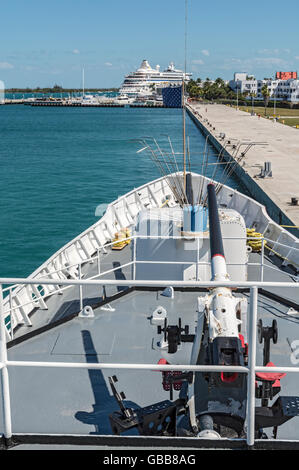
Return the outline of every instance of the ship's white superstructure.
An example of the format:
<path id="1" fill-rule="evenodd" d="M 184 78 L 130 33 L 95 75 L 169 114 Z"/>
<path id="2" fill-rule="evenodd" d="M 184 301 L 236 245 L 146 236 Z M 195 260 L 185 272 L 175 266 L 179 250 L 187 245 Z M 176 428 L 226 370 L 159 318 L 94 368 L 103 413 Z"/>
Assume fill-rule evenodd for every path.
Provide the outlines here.
<path id="1" fill-rule="evenodd" d="M 150 95 L 154 93 L 157 85 L 161 86 L 165 85 L 166 86 L 173 84 L 178 85 L 182 83 L 183 79 L 187 82 L 191 79 L 191 73 L 184 73 L 183 71 L 176 69 L 172 61 L 164 71 L 160 71 L 160 66 L 158 65 L 154 68 L 152 68 L 147 60 L 143 60 L 140 67 L 136 71 L 131 73 L 126 76 L 120 90 L 121 94 L 138 97 Z"/>

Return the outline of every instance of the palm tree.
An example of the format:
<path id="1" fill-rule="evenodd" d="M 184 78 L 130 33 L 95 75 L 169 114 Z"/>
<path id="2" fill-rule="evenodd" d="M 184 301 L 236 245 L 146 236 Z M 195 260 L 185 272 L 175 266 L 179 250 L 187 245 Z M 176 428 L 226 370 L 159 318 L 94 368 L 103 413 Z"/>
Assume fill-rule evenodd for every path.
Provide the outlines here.
<path id="1" fill-rule="evenodd" d="M 264 99 L 265 111 L 265 115 L 267 115 L 267 107 L 269 102 L 270 94 L 269 90 L 267 85 L 266 84 L 262 87 L 261 92 L 261 93 Z"/>
<path id="2" fill-rule="evenodd" d="M 216 78 L 215 82 L 218 86 L 219 87 L 223 87 L 225 84 L 223 79 L 219 77 L 217 78 Z"/>

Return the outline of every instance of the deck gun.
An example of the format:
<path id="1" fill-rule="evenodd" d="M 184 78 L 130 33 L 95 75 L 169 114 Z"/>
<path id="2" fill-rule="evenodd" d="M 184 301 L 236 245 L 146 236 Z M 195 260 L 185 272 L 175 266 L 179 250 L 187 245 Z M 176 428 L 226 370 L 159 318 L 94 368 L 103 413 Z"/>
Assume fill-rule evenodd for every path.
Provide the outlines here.
<path id="1" fill-rule="evenodd" d="M 240 326 L 242 322 L 238 315 L 238 306 L 240 299 L 233 296 L 232 289 L 225 286 L 225 283 L 229 281 L 229 276 L 227 270 L 218 211 L 215 187 L 211 182 L 207 187 L 208 195 L 209 222 L 212 281 L 219 281 L 223 282 L 224 286 L 216 287 L 212 289 L 206 303 L 206 313 L 208 328 L 208 346 L 207 351 L 208 359 L 208 363 L 215 365 L 238 366 L 244 366 L 244 345 L 240 336 Z M 221 372 L 221 374 L 212 374 L 215 382 L 222 385 L 227 384 L 237 386 L 243 386 L 243 374 Z"/>
<path id="2" fill-rule="evenodd" d="M 229 280 L 224 253 L 215 189 L 214 184 L 208 184 L 207 189 L 208 193 L 211 269 L 212 273 L 211 280 L 223 282 L 223 286 L 213 288 L 205 302 L 205 306 L 207 322 L 207 363 L 214 365 L 237 366 L 247 365 L 247 349 L 240 331 L 242 321 L 238 310 L 239 298 L 233 296 L 232 289 L 225 287 L 225 283 Z M 299 396 L 280 396 L 272 406 L 268 406 L 270 401 L 280 392 L 280 379 L 285 375 L 284 373 L 256 373 L 256 398 L 261 400 L 261 406 L 255 408 L 255 419 L 256 437 L 264 437 L 263 428 L 273 427 L 273 435 L 276 439 L 278 426 L 299 415 Z M 222 373 L 208 373 L 206 377 L 210 385 L 208 401 L 217 399 L 225 404 L 226 399 L 231 396 L 240 403 L 245 403 L 247 394 L 246 375 L 244 374 L 222 372 Z M 277 325 L 275 319 L 271 327 L 263 327 L 261 319 L 258 324 L 259 342 L 264 342 L 263 359 L 264 366 L 269 366 L 269 371 L 274 364 L 270 362 L 270 339 L 277 343 Z M 244 406 L 240 407 L 240 412 L 230 410 L 228 405 L 226 420 L 227 425 L 236 430 L 240 437 L 242 421 L 245 417 L 244 412 Z M 208 419 L 215 424 L 223 423 L 225 412 L 223 413 L 220 422 L 218 414 L 210 411 L 208 406 L 207 411 L 202 410 L 198 417 L 200 422 Z M 211 424 L 206 430 L 213 429 Z"/>

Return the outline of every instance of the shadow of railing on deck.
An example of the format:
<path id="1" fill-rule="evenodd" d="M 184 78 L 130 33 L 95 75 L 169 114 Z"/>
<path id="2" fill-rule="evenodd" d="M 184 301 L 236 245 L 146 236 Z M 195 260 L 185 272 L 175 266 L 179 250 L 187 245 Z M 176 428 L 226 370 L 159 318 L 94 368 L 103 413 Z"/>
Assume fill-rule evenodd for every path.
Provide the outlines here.
<path id="1" fill-rule="evenodd" d="M 118 280 L 126 280 L 126 277 L 122 270 L 121 265 L 119 262 L 113 262 L 113 268 L 116 270 L 114 271 L 115 279 Z M 128 289 L 128 286 L 117 286 L 118 293 L 119 292 Z M 119 268 L 120 269 L 115 269 L 117 268 Z"/>

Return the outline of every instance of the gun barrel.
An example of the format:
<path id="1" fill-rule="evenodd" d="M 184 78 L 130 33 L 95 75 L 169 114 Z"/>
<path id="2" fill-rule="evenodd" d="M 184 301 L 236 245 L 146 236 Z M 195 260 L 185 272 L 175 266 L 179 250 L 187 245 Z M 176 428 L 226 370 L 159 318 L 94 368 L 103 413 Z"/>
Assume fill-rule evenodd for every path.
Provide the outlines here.
<path id="1" fill-rule="evenodd" d="M 215 188 L 214 184 L 210 183 L 207 187 L 208 195 L 209 221 L 210 244 L 211 260 L 212 276 L 212 280 L 227 280 L 228 276 L 227 275 L 226 263 L 225 258 L 221 230 Z"/>

